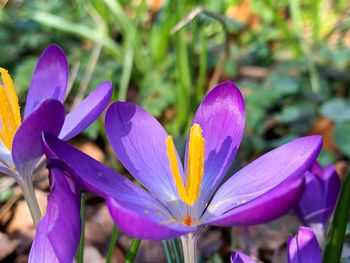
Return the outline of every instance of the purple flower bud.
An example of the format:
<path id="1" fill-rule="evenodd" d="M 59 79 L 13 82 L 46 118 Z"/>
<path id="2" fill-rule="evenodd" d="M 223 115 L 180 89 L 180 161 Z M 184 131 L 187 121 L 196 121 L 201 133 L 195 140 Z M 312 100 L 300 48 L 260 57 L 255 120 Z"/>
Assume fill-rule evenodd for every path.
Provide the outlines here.
<path id="1" fill-rule="evenodd" d="M 314 224 L 320 224 L 325 225 L 327 224 L 336 204 L 340 188 L 340 180 L 334 167 L 334 165 L 328 165 L 324 170 L 316 161 L 309 171 L 305 173 L 305 190 L 297 206 L 297 212 L 300 219 L 305 225 L 310 226 Z"/>

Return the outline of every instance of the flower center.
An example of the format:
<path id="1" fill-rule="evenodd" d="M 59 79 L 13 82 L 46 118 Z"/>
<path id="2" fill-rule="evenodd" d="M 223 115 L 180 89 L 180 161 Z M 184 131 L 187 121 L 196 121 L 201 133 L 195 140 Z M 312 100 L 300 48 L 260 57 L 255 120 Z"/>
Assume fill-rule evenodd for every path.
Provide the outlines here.
<path id="1" fill-rule="evenodd" d="M 18 98 L 16 94 L 12 80 L 10 76 L 6 70 L 0 67 L 0 72 L 2 81 L 2 85 L 0 85 L 0 140 L 4 145 L 6 147 L 10 150 L 12 150 L 12 142 L 15 134 L 21 123 L 20 108 L 18 102 Z"/>
<path id="2" fill-rule="evenodd" d="M 172 174 L 179 196 L 183 202 L 189 206 L 193 206 L 197 200 L 199 196 L 200 191 L 200 187 L 202 182 L 204 171 L 204 147 L 205 141 L 202 135 L 202 130 L 199 124 L 194 124 L 190 130 L 190 135 L 188 149 L 187 169 L 186 174 L 186 187 L 183 183 L 179 169 L 178 165 L 178 161 L 176 156 L 176 152 L 172 137 L 168 136 L 166 139 L 167 153 L 169 160 Z M 191 217 L 187 214 L 184 219 L 184 223 L 187 224 L 187 223 L 191 224 Z"/>

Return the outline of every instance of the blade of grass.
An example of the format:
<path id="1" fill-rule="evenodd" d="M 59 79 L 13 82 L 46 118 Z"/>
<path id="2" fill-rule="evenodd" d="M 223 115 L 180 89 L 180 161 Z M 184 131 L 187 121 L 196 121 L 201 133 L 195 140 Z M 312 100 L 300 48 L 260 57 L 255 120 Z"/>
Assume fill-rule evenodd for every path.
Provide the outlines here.
<path id="1" fill-rule="evenodd" d="M 350 171 L 348 171 L 346 178 L 341 190 L 335 211 L 332 223 L 331 224 L 328 233 L 327 241 L 323 257 L 323 262 L 325 263 L 340 262 L 342 250 L 344 242 L 347 223 L 349 213 L 350 205 Z"/>
<path id="2" fill-rule="evenodd" d="M 128 86 L 129 86 L 130 79 L 133 65 L 134 55 L 134 50 L 132 46 L 127 44 L 125 45 L 126 49 L 124 57 L 122 75 L 119 89 L 118 100 L 123 101 L 127 100 L 126 99 Z"/>
<path id="3" fill-rule="evenodd" d="M 81 234 L 80 239 L 78 250 L 76 258 L 77 259 L 77 263 L 83 263 L 84 261 L 84 254 L 85 228 L 86 213 L 85 212 L 86 197 L 85 193 L 82 193 L 81 196 L 81 204 L 80 213 L 82 224 Z"/>
<path id="4" fill-rule="evenodd" d="M 34 12 L 32 16 L 33 20 L 37 22 L 46 26 L 50 27 L 85 38 L 91 40 L 95 42 L 101 42 L 106 49 L 115 57 L 118 59 L 122 59 L 122 51 L 119 45 L 116 44 L 112 39 L 107 36 L 101 36 L 101 32 L 97 29 L 88 27 L 82 24 L 74 23 L 66 20 L 66 19 L 44 12 Z"/>
<path id="5" fill-rule="evenodd" d="M 141 240 L 137 239 L 133 239 L 126 257 L 125 262 L 126 263 L 133 263 L 134 261 L 138 250 L 141 242 Z"/>
<path id="6" fill-rule="evenodd" d="M 118 236 L 119 229 L 118 228 L 115 224 L 113 227 L 111 239 L 110 238 L 108 250 L 106 258 L 106 263 L 111 263 L 113 252 Z"/>

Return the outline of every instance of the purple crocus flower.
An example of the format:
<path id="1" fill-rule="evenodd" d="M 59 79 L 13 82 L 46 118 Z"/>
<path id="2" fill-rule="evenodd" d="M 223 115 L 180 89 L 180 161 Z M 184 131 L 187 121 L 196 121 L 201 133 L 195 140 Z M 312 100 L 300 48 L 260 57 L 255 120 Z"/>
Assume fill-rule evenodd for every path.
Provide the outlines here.
<path id="1" fill-rule="evenodd" d="M 310 228 L 300 227 L 298 233 L 295 237 L 289 237 L 288 242 L 287 251 L 288 259 L 288 263 L 322 263 L 322 255 L 321 250 L 314 233 Z"/>
<path id="2" fill-rule="evenodd" d="M 67 115 L 62 103 L 65 97 L 68 80 L 68 64 L 65 56 L 62 50 L 56 45 L 50 45 L 42 54 L 38 62 L 31 81 L 29 89 L 24 112 L 23 121 L 21 120 L 20 109 L 12 80 L 6 69 L 0 68 L 2 83 L 0 86 L 0 172 L 8 175 L 14 177 L 21 187 L 28 203 L 32 207 L 31 211 L 35 224 L 40 216 L 40 211 L 36 202 L 32 184 L 32 176 L 36 165 L 41 158 L 43 153 L 41 146 L 41 133 L 48 132 L 62 139 L 67 140 L 78 134 L 88 126 L 100 115 L 107 105 L 112 95 L 112 88 L 110 82 L 104 82 Z"/>
<path id="3" fill-rule="evenodd" d="M 129 171 L 144 187 L 136 184 L 52 135 L 45 133 L 43 142 L 45 153 L 51 162 L 78 179 L 82 187 L 105 197 L 112 217 L 121 230 L 134 237 L 155 240 L 171 239 L 188 233 L 195 232 L 205 225 L 228 226 L 236 225 L 240 226 L 256 224 L 268 221 L 280 216 L 294 207 L 303 190 L 304 182 L 303 174 L 315 160 L 321 148 L 322 140 L 321 136 L 308 136 L 290 142 L 262 156 L 239 171 L 222 184 L 222 180 L 234 157 L 243 135 L 245 116 L 244 101 L 239 89 L 231 82 L 226 82 L 217 86 L 205 97 L 195 115 L 188 138 L 185 157 L 185 169 L 183 169 L 171 138 L 155 118 L 135 104 L 122 102 L 113 103 L 108 110 L 105 119 L 107 136 L 118 158 Z"/>
<path id="4" fill-rule="evenodd" d="M 305 184 L 306 186 L 303 194 L 296 208 L 298 216 L 305 225 L 310 227 L 314 230 L 321 245 L 323 245 L 325 232 L 329 219 L 331 216 L 336 204 L 340 188 L 340 180 L 335 169 L 334 165 L 328 165 L 324 170 L 317 161 L 315 162 L 310 169 L 310 170 L 305 173 Z"/>
<path id="5" fill-rule="evenodd" d="M 322 263 L 322 257 L 321 250 L 314 233 L 310 228 L 300 227 L 298 233 L 295 237 L 289 237 L 288 241 L 287 250 L 287 263 Z M 234 251 L 231 256 L 231 263 L 252 263 L 256 262 L 251 258 L 240 252 Z"/>
<path id="6" fill-rule="evenodd" d="M 243 253 L 238 251 L 234 251 L 231 255 L 230 260 L 231 263 L 256 263 L 256 261 L 251 258 Z"/>
<path id="7" fill-rule="evenodd" d="M 323 169 L 318 162 L 315 162 L 310 169 L 310 170 L 305 173 L 305 184 L 306 186 L 303 194 L 297 206 L 298 216 L 305 225 L 309 226 L 313 224 L 321 224 L 325 225 L 327 224 L 336 204 L 340 188 L 340 180 L 335 168 L 332 164 Z"/>

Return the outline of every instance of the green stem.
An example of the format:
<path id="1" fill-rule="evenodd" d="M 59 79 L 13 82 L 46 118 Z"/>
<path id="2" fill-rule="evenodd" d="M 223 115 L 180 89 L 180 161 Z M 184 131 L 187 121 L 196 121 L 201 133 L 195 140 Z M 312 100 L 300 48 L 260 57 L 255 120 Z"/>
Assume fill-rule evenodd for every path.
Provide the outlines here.
<path id="1" fill-rule="evenodd" d="M 345 237 L 346 229 L 350 207 L 350 170 L 347 174 L 339 195 L 332 222 L 329 229 L 328 234 L 325 250 L 323 256 L 323 262 L 325 263 L 340 262 L 344 241 Z"/>
<path id="2" fill-rule="evenodd" d="M 41 213 L 39 205 L 37 200 L 32 182 L 24 180 L 22 183 L 19 183 L 26 201 L 35 227 L 37 227 L 41 217 Z"/>
<path id="3" fill-rule="evenodd" d="M 166 257 L 166 261 L 167 263 L 171 263 L 173 262 L 172 259 L 170 249 L 170 247 L 167 240 L 163 240 L 162 242 L 165 252 Z"/>
<path id="4" fill-rule="evenodd" d="M 80 213 L 82 224 L 81 234 L 80 239 L 78 251 L 77 256 L 77 263 L 83 263 L 84 259 L 84 250 L 85 232 L 85 224 L 86 216 L 85 211 L 86 197 L 85 193 L 82 193 L 81 196 L 81 204 Z"/>
<path id="5" fill-rule="evenodd" d="M 110 263 L 112 259 L 113 251 L 117 240 L 118 234 L 118 228 L 115 224 L 113 227 L 112 234 L 109 244 L 108 251 L 106 258 L 106 263 Z"/>
<path id="6" fill-rule="evenodd" d="M 141 242 L 141 240 L 137 239 L 133 239 L 126 257 L 125 263 L 133 263 L 135 259 L 137 252 Z"/>
<path id="7" fill-rule="evenodd" d="M 176 240 L 174 239 L 172 240 L 170 240 L 171 245 L 175 255 L 175 262 L 177 263 L 181 263 L 180 251 L 178 249 L 178 245 L 177 247 Z"/>

